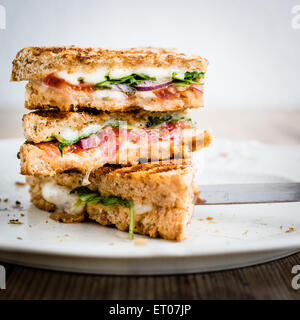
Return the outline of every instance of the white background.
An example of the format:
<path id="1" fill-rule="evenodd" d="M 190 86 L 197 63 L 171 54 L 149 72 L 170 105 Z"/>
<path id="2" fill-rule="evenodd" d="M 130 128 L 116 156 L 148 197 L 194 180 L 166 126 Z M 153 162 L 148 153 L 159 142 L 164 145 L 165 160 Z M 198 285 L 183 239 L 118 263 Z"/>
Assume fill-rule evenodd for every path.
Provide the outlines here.
<path id="1" fill-rule="evenodd" d="M 70 45 L 121 48 L 139 46 L 175 47 L 188 53 L 196 53 L 208 58 L 210 62 L 206 80 L 206 107 L 221 108 L 233 107 L 246 108 L 300 108 L 300 29 L 292 29 L 291 22 L 293 17 L 292 8 L 296 5 L 300 5 L 300 0 L 208 0 L 204 1 L 188 0 L 112 0 L 0 0 L 0 4 L 6 7 L 6 30 L 0 30 L 0 108 L 23 108 L 25 83 L 10 83 L 11 62 L 18 50 L 26 46 L 37 45 Z"/>

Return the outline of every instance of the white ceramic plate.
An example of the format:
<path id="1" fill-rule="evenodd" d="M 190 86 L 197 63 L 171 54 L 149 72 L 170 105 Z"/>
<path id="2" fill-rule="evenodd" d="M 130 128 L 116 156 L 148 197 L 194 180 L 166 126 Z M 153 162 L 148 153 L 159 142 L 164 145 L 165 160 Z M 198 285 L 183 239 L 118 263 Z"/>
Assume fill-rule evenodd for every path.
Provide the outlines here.
<path id="1" fill-rule="evenodd" d="M 93 223 L 69 224 L 58 223 L 48 218 L 48 213 L 35 208 L 30 204 L 27 187 L 15 186 L 16 181 L 24 181 L 24 177 L 18 174 L 19 166 L 16 156 L 21 140 L 1 140 L 0 145 L 1 154 L 0 161 L 0 211 L 0 260 L 30 266 L 52 269 L 88 273 L 111 274 L 166 274 L 185 273 L 218 270 L 251 265 L 276 259 L 298 251 L 300 247 L 300 203 L 211 206 L 197 206 L 190 226 L 187 240 L 180 243 L 136 235 L 134 241 L 127 240 L 127 233 Z M 216 142 L 204 152 L 196 154 L 195 160 L 198 165 L 196 180 L 200 183 L 270 182 L 300 181 L 299 161 L 300 157 L 300 147 L 282 147 L 265 145 L 255 142 L 232 142 L 224 140 Z M 18 219 L 23 223 L 18 225 L 8 223 L 10 219 Z M 21 208 L 15 208 L 15 201 L 21 201 Z M 3 202 L 6 197 L 9 202 Z"/>

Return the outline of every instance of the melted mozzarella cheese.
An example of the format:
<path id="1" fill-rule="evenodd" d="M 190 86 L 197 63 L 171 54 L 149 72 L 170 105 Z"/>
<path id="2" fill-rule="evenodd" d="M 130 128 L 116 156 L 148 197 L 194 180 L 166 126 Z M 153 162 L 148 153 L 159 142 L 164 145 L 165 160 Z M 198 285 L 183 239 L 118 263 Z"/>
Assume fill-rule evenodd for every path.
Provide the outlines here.
<path id="1" fill-rule="evenodd" d="M 76 203 L 79 199 L 78 195 L 70 194 L 71 189 L 68 188 L 63 186 L 60 186 L 52 182 L 46 182 L 42 187 L 42 195 L 45 200 L 55 205 L 58 209 L 62 210 L 67 213 L 72 214 L 79 214 L 84 210 L 85 204 L 86 203 L 82 203 L 77 207 L 72 210 L 72 209 Z"/>
<path id="2" fill-rule="evenodd" d="M 101 130 L 102 126 L 103 125 L 97 124 L 91 124 L 86 127 L 80 130 L 74 130 L 68 127 L 67 127 L 60 131 L 59 137 L 67 141 L 72 141 L 78 139 L 78 137 L 84 136 L 88 136 L 92 134 L 92 133 L 96 133 L 97 131 Z"/>
<path id="3" fill-rule="evenodd" d="M 103 89 L 105 90 L 97 90 L 93 93 L 94 97 L 100 99 L 104 98 L 109 99 L 113 99 L 117 100 L 121 102 L 122 101 L 127 97 L 124 93 L 114 90 L 107 90 Z"/>
<path id="4" fill-rule="evenodd" d="M 134 204 L 134 210 L 135 214 L 143 214 L 149 212 L 153 210 L 153 206 L 149 204 Z"/>
<path id="5" fill-rule="evenodd" d="M 128 76 L 134 73 L 147 75 L 147 76 L 156 78 L 159 81 L 168 80 L 172 78 L 172 73 L 174 72 L 178 73 L 177 77 L 182 77 L 185 71 L 184 69 L 164 68 L 148 67 L 126 68 L 120 69 L 116 68 L 111 70 L 101 67 L 90 73 L 86 73 L 81 71 L 74 72 L 72 73 L 68 71 L 64 70 L 57 72 L 56 76 L 66 81 L 71 84 L 76 85 L 80 83 L 78 79 L 83 78 L 85 83 L 95 84 L 105 80 L 105 75 L 109 74 L 111 79 L 117 79 Z"/>
<path id="6" fill-rule="evenodd" d="M 63 79 L 69 83 L 74 85 L 78 85 L 79 83 L 78 78 L 83 78 L 86 83 L 96 84 L 97 83 L 105 80 L 105 76 L 107 73 L 107 69 L 102 68 L 98 68 L 97 70 L 91 73 L 85 73 L 81 71 L 70 73 L 69 72 L 65 70 L 60 71 L 55 75 L 58 77 L 62 79 Z"/>
<path id="7" fill-rule="evenodd" d="M 152 92 L 154 91 L 138 91 L 137 90 L 136 95 L 140 96 L 140 97 L 145 99 L 146 98 L 156 98 L 156 95 Z"/>

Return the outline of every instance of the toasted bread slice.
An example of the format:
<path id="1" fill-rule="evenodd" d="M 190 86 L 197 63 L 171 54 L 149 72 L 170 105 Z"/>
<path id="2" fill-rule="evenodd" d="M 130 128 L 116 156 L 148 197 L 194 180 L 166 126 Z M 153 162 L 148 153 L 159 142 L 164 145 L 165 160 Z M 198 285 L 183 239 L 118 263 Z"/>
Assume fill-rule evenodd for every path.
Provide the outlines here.
<path id="1" fill-rule="evenodd" d="M 93 192 L 106 197 L 113 196 L 133 203 L 134 209 L 134 232 L 151 236 L 172 240 L 182 240 L 186 238 L 187 223 L 190 221 L 193 209 L 194 188 L 192 184 L 193 174 L 190 162 L 180 164 L 174 163 L 147 164 L 128 167 L 104 167 L 92 173 L 90 178 L 91 184 L 87 187 Z M 33 176 L 28 176 L 26 180 L 30 187 L 31 200 L 38 208 L 52 212 L 51 218 L 64 222 L 78 222 L 88 219 L 94 220 L 103 225 L 114 225 L 120 230 L 128 230 L 130 221 L 129 209 L 121 204 L 106 205 L 92 201 L 81 202 L 75 206 L 79 199 L 76 193 L 70 194 L 71 191 L 81 186 L 84 176 L 78 173 L 64 173 L 53 177 Z"/>
<path id="2" fill-rule="evenodd" d="M 187 71 L 200 71 L 205 72 L 208 62 L 207 60 L 198 56 L 188 56 L 170 49 L 152 48 L 136 48 L 120 50 L 112 50 L 97 48 L 80 48 L 73 46 L 67 47 L 30 47 L 24 48 L 18 52 L 13 62 L 13 67 L 10 81 L 34 80 L 42 78 L 51 73 L 62 70 L 66 70 L 74 72 L 81 70 L 90 73 L 101 67 L 108 70 L 117 69 L 124 69 L 141 67 L 168 68 L 183 69 Z"/>

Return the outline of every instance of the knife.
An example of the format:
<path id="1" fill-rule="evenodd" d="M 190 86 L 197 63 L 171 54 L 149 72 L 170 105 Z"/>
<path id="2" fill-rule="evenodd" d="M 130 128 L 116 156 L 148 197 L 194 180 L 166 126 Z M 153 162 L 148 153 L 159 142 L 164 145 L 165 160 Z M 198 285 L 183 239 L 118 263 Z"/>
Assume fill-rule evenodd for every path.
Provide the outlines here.
<path id="1" fill-rule="evenodd" d="M 251 183 L 249 184 L 235 184 L 201 185 L 198 187 L 199 191 L 199 197 L 194 203 L 198 205 L 236 204 L 263 203 L 295 202 L 300 202 L 300 183 Z"/>

